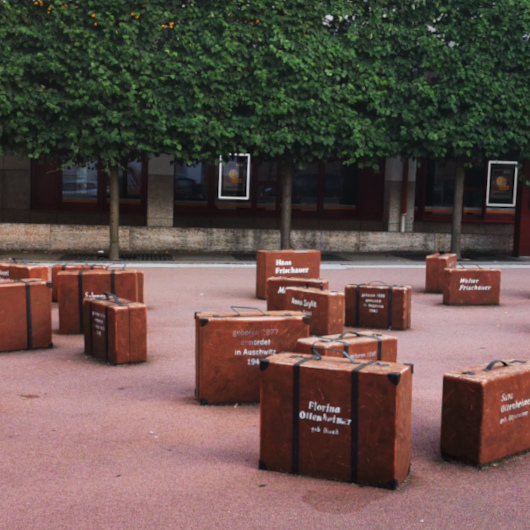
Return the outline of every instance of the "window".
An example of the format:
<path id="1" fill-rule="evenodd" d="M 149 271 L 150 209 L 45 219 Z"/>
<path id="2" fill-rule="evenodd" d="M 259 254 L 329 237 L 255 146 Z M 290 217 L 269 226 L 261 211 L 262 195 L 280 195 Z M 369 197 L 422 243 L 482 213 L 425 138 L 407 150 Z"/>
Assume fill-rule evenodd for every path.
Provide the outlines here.
<path id="1" fill-rule="evenodd" d="M 357 180 L 356 169 L 353 165 L 347 166 L 340 162 L 334 162 L 325 164 L 324 197 L 324 208 L 329 210 L 338 209 L 355 209 L 357 192 Z"/>
<path id="2" fill-rule="evenodd" d="M 278 185 L 277 163 L 273 161 L 258 162 L 256 172 L 257 200 L 258 208 L 271 210 L 275 210 Z"/>
<path id="3" fill-rule="evenodd" d="M 440 160 L 430 162 L 428 168 L 426 198 L 426 208 L 433 213 L 451 213 L 454 200 L 454 188 L 456 172 L 456 160 Z M 475 161 L 472 165 L 465 168 L 464 199 L 464 214 L 481 216 L 485 196 L 486 174 L 487 167 L 484 161 Z"/>
<path id="4" fill-rule="evenodd" d="M 98 172 L 97 163 L 94 162 L 81 167 L 75 166 L 67 166 L 63 168 L 62 175 L 62 186 L 61 193 L 63 202 L 96 202 L 98 194 Z"/>
<path id="5" fill-rule="evenodd" d="M 207 200 L 208 190 L 207 179 L 204 164 L 198 164 L 194 166 L 188 166 L 180 164 L 175 164 L 174 197 L 175 202 L 184 203 L 189 203 L 195 205 L 206 204 Z"/>
<path id="6" fill-rule="evenodd" d="M 109 177 L 108 172 L 104 171 L 100 162 L 94 161 L 83 166 L 63 165 L 57 161 L 44 162 L 36 161 L 32 165 L 31 173 L 32 185 L 32 208 L 44 210 L 87 211 L 107 211 L 110 194 Z M 146 190 L 147 164 L 139 160 L 122 163 L 119 170 L 119 189 L 121 212 L 131 214 L 144 214 L 146 210 Z"/>
<path id="7" fill-rule="evenodd" d="M 306 166 L 301 170 L 296 171 L 293 175 L 292 192 L 292 199 L 293 209 L 308 210 L 316 210 L 319 185 L 319 163 L 315 163 Z"/>

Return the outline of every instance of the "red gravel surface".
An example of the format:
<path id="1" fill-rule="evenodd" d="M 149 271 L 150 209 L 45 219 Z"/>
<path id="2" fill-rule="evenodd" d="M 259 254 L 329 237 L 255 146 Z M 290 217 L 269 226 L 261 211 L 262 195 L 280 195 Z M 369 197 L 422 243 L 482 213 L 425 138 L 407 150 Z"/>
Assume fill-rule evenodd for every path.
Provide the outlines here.
<path id="1" fill-rule="evenodd" d="M 500 307 L 443 306 L 441 295 L 423 293 L 425 274 L 424 268 L 342 268 L 322 270 L 332 289 L 342 290 L 346 284 L 377 280 L 413 287 L 412 329 L 398 332 L 398 361 L 414 363 L 412 426 L 412 472 L 405 484 L 393 491 L 258 470 L 259 446 L 259 405 L 201 407 L 194 399 L 194 311 L 228 311 L 232 305 L 265 308 L 266 302 L 255 299 L 255 267 L 145 268 L 145 285 L 148 308 L 148 363 L 113 367 L 83 355 L 83 337 L 54 335 L 54 349 L 0 353 L 0 529 L 16 529 L 315 528 L 529 528 L 530 454 L 517 456 L 481 470 L 440 459 L 439 445 L 443 373 L 502 358 L 529 359 L 530 285 L 528 268 L 507 268 L 502 271 Z M 54 306 L 54 330 L 58 329 L 57 310 Z"/>

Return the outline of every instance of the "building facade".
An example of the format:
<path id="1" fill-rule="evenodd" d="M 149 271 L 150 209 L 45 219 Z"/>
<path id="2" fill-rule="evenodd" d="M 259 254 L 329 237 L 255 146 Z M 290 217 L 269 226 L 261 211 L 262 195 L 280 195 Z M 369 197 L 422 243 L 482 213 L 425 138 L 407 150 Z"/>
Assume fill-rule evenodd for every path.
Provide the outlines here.
<path id="1" fill-rule="evenodd" d="M 296 248 L 318 248 L 325 252 L 411 251 L 428 252 L 449 250 L 455 166 L 454 161 L 406 161 L 387 159 L 380 162 L 378 167 L 362 168 L 337 161 L 311 164 L 296 172 L 293 178 L 292 244 Z M 280 169 L 278 163 L 245 156 L 235 170 L 248 180 L 248 200 L 219 198 L 219 165 L 187 167 L 175 163 L 168 155 L 146 161 L 123 161 L 120 170 L 120 245 L 122 250 L 136 252 L 191 251 L 252 252 L 259 248 L 278 248 L 281 205 Z M 94 251 L 108 248 L 109 197 L 108 177 L 97 162 L 83 167 L 60 167 L 56 164 L 0 157 L 0 250 Z M 475 161 L 466 168 L 462 246 L 463 250 L 530 255 L 530 245 L 524 237 L 530 233 L 528 186 L 519 186 L 519 206 L 490 207 L 487 202 L 488 161 Z M 530 180 L 529 166 L 525 164 L 521 172 L 524 179 Z"/>

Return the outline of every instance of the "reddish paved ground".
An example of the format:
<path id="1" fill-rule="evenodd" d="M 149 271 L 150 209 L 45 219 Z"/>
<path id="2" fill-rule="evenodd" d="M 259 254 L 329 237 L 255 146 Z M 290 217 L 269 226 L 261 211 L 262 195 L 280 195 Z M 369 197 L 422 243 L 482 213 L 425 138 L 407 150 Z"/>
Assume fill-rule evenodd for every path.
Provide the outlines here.
<path id="1" fill-rule="evenodd" d="M 529 358 L 530 304 L 529 269 L 503 269 L 501 305 L 494 307 L 449 307 L 441 305 L 441 295 L 423 293 L 424 269 L 372 269 L 324 270 L 322 276 L 328 278 L 333 289 L 342 289 L 345 284 L 381 280 L 393 284 L 413 286 L 413 330 L 398 332 L 399 360 L 415 364 L 413 409 L 412 474 L 397 492 L 258 470 L 259 406 L 200 407 L 194 400 L 194 311 L 227 310 L 232 305 L 265 307 L 265 302 L 254 299 L 255 268 L 146 268 L 146 298 L 149 308 L 149 362 L 141 365 L 113 367 L 84 356 L 81 336 L 54 336 L 55 347 L 51 350 L 0 354 L 0 486 L 1 529 L 288 528 L 529 528 L 530 522 L 529 492 L 530 453 L 482 470 L 443 461 L 438 454 L 443 373 L 500 358 Z M 57 330 L 57 313 L 54 307 L 54 323 Z"/>

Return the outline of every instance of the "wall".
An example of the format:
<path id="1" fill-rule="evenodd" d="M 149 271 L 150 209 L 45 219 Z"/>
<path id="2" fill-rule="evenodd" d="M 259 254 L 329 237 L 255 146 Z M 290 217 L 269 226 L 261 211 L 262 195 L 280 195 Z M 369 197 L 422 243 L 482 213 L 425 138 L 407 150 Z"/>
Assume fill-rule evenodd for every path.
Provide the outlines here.
<path id="1" fill-rule="evenodd" d="M 120 245 L 122 251 L 139 252 L 172 251 L 233 252 L 252 252 L 258 249 L 279 249 L 280 236 L 278 230 L 241 229 L 140 227 L 127 226 L 120 228 Z M 313 248 L 328 252 L 362 252 L 407 251 L 432 252 L 450 249 L 450 234 L 441 233 L 371 232 L 328 230 L 294 230 L 292 234 L 292 244 L 294 248 Z M 89 251 L 106 250 L 108 246 L 109 228 L 104 226 L 87 226 L 11 223 L 1 223 L 0 228 L 0 250 L 71 251 Z M 513 246 L 513 234 L 463 234 L 461 242 L 463 251 L 470 250 L 511 254 Z"/>

